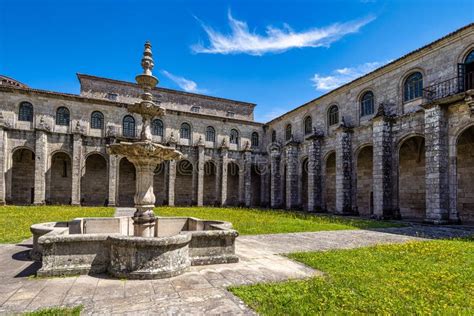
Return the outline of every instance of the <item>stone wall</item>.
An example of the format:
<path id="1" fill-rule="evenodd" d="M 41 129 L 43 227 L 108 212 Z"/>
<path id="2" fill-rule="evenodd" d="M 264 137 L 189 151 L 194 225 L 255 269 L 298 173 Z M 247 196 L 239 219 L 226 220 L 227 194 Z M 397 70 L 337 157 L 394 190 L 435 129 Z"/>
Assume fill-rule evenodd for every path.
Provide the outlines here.
<path id="1" fill-rule="evenodd" d="M 324 179 L 325 210 L 331 213 L 334 213 L 336 209 L 336 156 L 334 152 L 327 157 L 325 165 L 325 181 Z"/>
<path id="2" fill-rule="evenodd" d="M 399 158 L 400 162 L 399 167 L 399 205 L 401 217 L 405 219 L 424 219 L 425 215 L 426 200 L 425 191 L 425 152 L 424 139 L 421 137 L 413 137 L 406 140 L 402 145 L 399 152 Z"/>
<path id="3" fill-rule="evenodd" d="M 361 149 L 358 155 L 357 160 L 356 173 L 357 171 L 357 203 L 358 213 L 361 215 L 368 216 L 373 214 L 373 149 L 370 145 Z"/>
<path id="4" fill-rule="evenodd" d="M 12 156 L 13 163 L 12 172 L 12 190 L 11 203 L 15 204 L 24 205 L 32 204 L 34 196 L 34 189 L 35 155 L 31 150 L 25 149 L 17 149 Z"/>
<path id="5" fill-rule="evenodd" d="M 81 178 L 81 205 L 107 205 L 108 195 L 108 173 L 107 162 L 103 156 L 98 154 L 93 154 L 88 156 L 85 162 L 85 171 Z"/>

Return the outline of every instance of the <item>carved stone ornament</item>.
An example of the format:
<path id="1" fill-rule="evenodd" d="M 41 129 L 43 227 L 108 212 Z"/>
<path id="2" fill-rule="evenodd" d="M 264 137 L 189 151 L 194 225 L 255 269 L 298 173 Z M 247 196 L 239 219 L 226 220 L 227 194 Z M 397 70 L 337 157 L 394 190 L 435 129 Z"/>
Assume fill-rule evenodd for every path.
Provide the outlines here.
<path id="1" fill-rule="evenodd" d="M 202 136 L 200 136 L 196 144 L 196 146 L 204 146 L 205 145 L 203 139 L 202 141 Z"/>
<path id="2" fill-rule="evenodd" d="M 221 144 L 221 148 L 228 148 L 227 140 L 228 139 L 224 138 Z"/>
<path id="3" fill-rule="evenodd" d="M 79 134 L 84 134 L 85 132 L 85 128 L 81 125 L 79 121 L 77 121 L 76 124 L 74 131 L 74 133 Z"/>
<path id="4" fill-rule="evenodd" d="M 175 137 L 173 132 L 171 132 L 171 134 L 169 138 L 168 142 L 170 145 L 174 145 L 177 144 L 177 141 Z"/>
<path id="5" fill-rule="evenodd" d="M 37 125 L 37 129 L 45 131 L 51 131 L 51 127 L 45 122 L 44 117 L 45 116 L 41 116 L 40 119 L 40 120 Z"/>

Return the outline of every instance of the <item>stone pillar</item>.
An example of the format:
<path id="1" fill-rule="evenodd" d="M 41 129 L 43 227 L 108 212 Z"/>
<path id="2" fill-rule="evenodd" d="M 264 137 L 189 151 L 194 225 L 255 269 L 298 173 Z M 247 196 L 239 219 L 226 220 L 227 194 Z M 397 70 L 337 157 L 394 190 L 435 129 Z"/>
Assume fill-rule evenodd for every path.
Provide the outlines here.
<path id="1" fill-rule="evenodd" d="M 378 112 L 372 121 L 373 127 L 373 213 L 375 218 L 382 219 L 398 218 L 398 216 L 393 207 L 393 157 L 394 153 L 392 131 L 393 118 L 385 113 L 384 106 L 385 105 L 381 104 Z"/>
<path id="2" fill-rule="evenodd" d="M 227 202 L 227 180 L 228 174 L 227 176 L 228 158 L 228 148 L 223 146 L 221 149 L 221 194 L 220 201 L 222 206 L 225 206 Z"/>
<path id="3" fill-rule="evenodd" d="M 286 209 L 292 209 L 298 206 L 299 198 L 298 199 L 299 194 L 298 190 L 299 186 L 298 175 L 298 143 L 294 141 L 290 141 L 285 148 L 286 155 L 285 153 L 286 160 L 285 162 L 287 167 L 286 170 L 286 179 L 283 180 L 286 181 L 286 192 L 283 193 L 286 194 Z"/>
<path id="4" fill-rule="evenodd" d="M 445 110 L 439 105 L 429 105 L 425 107 L 425 137 L 426 159 L 426 166 L 425 170 L 426 174 L 426 221 L 439 224 L 448 222 L 449 206 L 449 197 L 448 174 L 449 161 L 448 140 L 448 125 Z"/>
<path id="5" fill-rule="evenodd" d="M 4 126 L 0 124 L 0 205 L 5 205 L 6 203 L 6 182 L 7 166 L 6 161 L 7 163 L 7 133 L 3 127 Z"/>
<path id="6" fill-rule="evenodd" d="M 35 133 L 36 134 L 35 147 L 35 168 L 34 191 L 34 205 L 44 205 L 46 202 L 46 176 L 48 165 L 48 143 L 47 130 L 43 129 L 37 129 Z"/>
<path id="7" fill-rule="evenodd" d="M 244 152 L 244 160 L 243 181 L 244 199 L 244 203 L 246 207 L 250 207 L 252 202 L 252 181 L 251 177 L 252 173 L 251 171 L 252 167 L 252 154 L 250 149 L 246 149 Z"/>
<path id="8" fill-rule="evenodd" d="M 322 144 L 324 136 L 322 132 L 315 131 L 309 138 L 308 159 L 308 212 L 321 212 L 323 207 L 323 203 L 322 198 L 323 194 L 322 185 Z"/>
<path id="9" fill-rule="evenodd" d="M 275 148 L 272 148 L 270 154 L 270 178 L 271 176 L 270 183 L 271 188 L 270 193 L 270 204 L 271 208 L 278 208 L 282 206 L 281 185 L 281 165 L 280 167 L 281 159 L 281 154 L 279 150 Z"/>
<path id="10" fill-rule="evenodd" d="M 197 206 L 203 206 L 203 201 L 204 181 L 204 163 L 205 165 L 204 143 L 199 141 L 198 146 L 198 153 L 197 174 Z"/>
<path id="11" fill-rule="evenodd" d="M 169 162 L 168 187 L 168 205 L 170 206 L 174 206 L 175 204 L 175 191 L 176 171 L 176 166 L 177 162 L 173 160 Z"/>
<path id="12" fill-rule="evenodd" d="M 119 178 L 119 167 L 118 163 L 119 159 L 116 155 L 109 155 L 109 166 L 108 164 L 109 169 L 108 173 L 109 179 L 108 178 L 109 183 L 108 202 L 108 206 L 115 207 L 117 204 L 117 198 Z"/>
<path id="13" fill-rule="evenodd" d="M 71 205 L 81 205 L 81 181 L 83 161 L 84 158 L 83 151 L 82 135 L 78 133 L 74 133 L 73 138 L 73 148 L 72 171 L 72 186 Z"/>
<path id="14" fill-rule="evenodd" d="M 336 208 L 335 213 L 337 214 L 348 215 L 353 214 L 352 195 L 352 141 L 352 129 L 342 125 L 336 130 Z"/>
<path id="15" fill-rule="evenodd" d="M 175 189 L 176 175 L 177 161 L 173 160 L 169 160 L 168 181 L 168 205 L 170 206 L 174 206 L 175 204 Z M 169 141 L 170 147 L 176 149 L 176 144 L 177 144 L 173 134 L 172 132 Z"/>

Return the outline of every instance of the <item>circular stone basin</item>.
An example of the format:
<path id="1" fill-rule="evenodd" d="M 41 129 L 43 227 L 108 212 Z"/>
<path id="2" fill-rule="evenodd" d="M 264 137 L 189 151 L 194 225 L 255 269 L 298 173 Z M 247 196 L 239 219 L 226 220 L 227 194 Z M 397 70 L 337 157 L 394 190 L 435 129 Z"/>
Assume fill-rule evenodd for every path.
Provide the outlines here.
<path id="1" fill-rule="evenodd" d="M 191 240 L 191 234 L 184 233 L 168 237 L 150 238 L 127 236 L 110 236 L 108 240 L 110 243 L 110 263 L 108 271 L 111 275 L 121 278 L 138 279 L 151 279 L 166 278 L 178 275 L 184 272 L 190 267 L 189 248 L 189 244 Z"/>

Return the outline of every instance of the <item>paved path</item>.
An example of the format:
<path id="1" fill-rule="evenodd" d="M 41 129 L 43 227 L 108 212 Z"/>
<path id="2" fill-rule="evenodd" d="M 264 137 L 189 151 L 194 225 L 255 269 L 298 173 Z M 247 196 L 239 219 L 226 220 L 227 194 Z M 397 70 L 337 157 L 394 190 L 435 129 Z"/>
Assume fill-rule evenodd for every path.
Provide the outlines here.
<path id="1" fill-rule="evenodd" d="M 378 231 L 356 230 L 247 236 L 242 236 L 237 239 L 236 250 L 241 262 L 233 264 L 192 267 L 190 271 L 180 276 L 169 279 L 148 281 L 130 281 L 110 279 L 106 276 L 84 276 L 64 278 L 37 279 L 29 277 L 38 269 L 37 265 L 28 259 L 27 254 L 31 246 L 27 241 L 22 245 L 0 245 L 0 314 L 7 314 L 47 307 L 63 305 L 73 306 L 81 304 L 85 307 L 84 314 L 165 314 L 169 315 L 188 314 L 196 315 L 211 314 L 224 314 L 249 315 L 254 313 L 243 302 L 226 290 L 227 286 L 307 278 L 321 273 L 278 254 L 302 251 L 352 248 L 382 243 L 392 243 L 418 239 L 422 236 L 439 238 L 473 234 L 474 232 L 453 228 L 435 228 L 428 226 L 411 226 L 413 227 L 383 229 Z"/>

